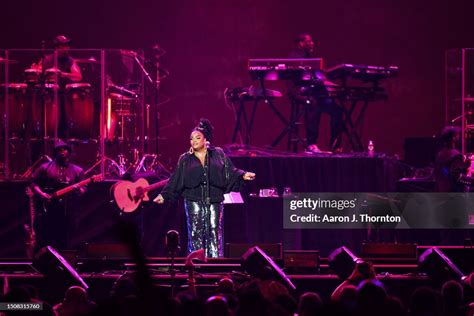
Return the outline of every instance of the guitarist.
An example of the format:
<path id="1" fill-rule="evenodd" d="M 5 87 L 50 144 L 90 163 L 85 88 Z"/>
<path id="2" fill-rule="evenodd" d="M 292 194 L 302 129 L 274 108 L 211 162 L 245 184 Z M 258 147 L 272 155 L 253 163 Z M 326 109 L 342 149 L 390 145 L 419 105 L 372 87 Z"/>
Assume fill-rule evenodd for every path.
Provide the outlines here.
<path id="1" fill-rule="evenodd" d="M 59 198 L 53 198 L 52 194 L 58 190 L 83 180 L 84 176 L 84 172 L 82 168 L 70 162 L 70 158 L 72 150 L 70 146 L 64 142 L 60 141 L 55 144 L 54 151 L 54 160 L 43 164 L 35 172 L 31 186 L 36 198 L 35 205 L 35 223 L 34 228 L 36 236 L 36 251 L 45 246 L 50 245 L 59 249 L 67 249 L 68 244 L 67 242 L 69 232 L 72 228 L 70 224 L 72 218 L 72 214 L 79 205 L 77 197 L 81 195 L 85 192 L 85 187 L 77 187 L 73 192 Z"/>

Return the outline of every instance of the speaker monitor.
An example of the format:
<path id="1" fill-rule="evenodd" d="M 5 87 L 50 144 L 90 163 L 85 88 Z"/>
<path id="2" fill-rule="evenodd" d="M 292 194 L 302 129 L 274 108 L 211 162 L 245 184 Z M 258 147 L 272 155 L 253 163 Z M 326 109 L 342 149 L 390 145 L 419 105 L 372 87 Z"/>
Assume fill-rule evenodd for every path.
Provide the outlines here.
<path id="1" fill-rule="evenodd" d="M 386 259 L 410 259 L 417 260 L 417 245 L 412 243 L 364 243 L 362 246 L 362 257 L 367 260 Z"/>
<path id="2" fill-rule="evenodd" d="M 296 287 L 286 275 L 274 262 L 264 251 L 257 246 L 255 246 L 247 250 L 242 257 L 242 267 L 251 275 L 256 278 L 264 280 L 275 280 L 280 282 L 290 290 L 295 291 Z"/>
<path id="3" fill-rule="evenodd" d="M 251 247 L 257 246 L 267 254 L 274 260 L 278 260 L 282 258 L 282 243 L 226 243 L 225 249 L 226 257 L 231 258 L 241 258 L 244 253 Z"/>
<path id="4" fill-rule="evenodd" d="M 472 245 L 470 240 L 465 240 L 465 241 L 463 246 L 436 246 L 436 248 L 440 250 L 446 256 L 462 271 L 466 273 L 470 271 L 474 271 L 474 248 Z M 418 252 L 420 256 L 428 249 L 432 248 L 432 246 L 418 246 Z"/>
<path id="5" fill-rule="evenodd" d="M 35 256 L 33 262 L 33 267 L 45 276 L 49 280 L 55 283 L 62 283 L 62 285 L 67 286 L 78 285 L 88 290 L 88 286 L 81 277 L 67 261 L 50 245 L 39 250 Z"/>
<path id="6" fill-rule="evenodd" d="M 78 254 L 76 250 L 63 250 L 59 252 L 62 257 L 75 269 L 77 269 L 78 265 Z"/>
<path id="7" fill-rule="evenodd" d="M 424 272 L 433 280 L 441 283 L 451 279 L 454 279 L 459 281 L 463 278 L 463 274 L 457 266 L 447 257 L 445 255 L 440 249 L 436 248 L 427 249 L 422 255 L 421 253 L 418 264 L 419 269 Z"/>
<path id="8" fill-rule="evenodd" d="M 319 255 L 319 251 L 315 250 L 285 250 L 283 256 L 284 266 L 286 270 L 291 269 L 289 270 L 296 271 L 302 271 L 315 272 L 319 267 L 320 259 Z"/>
<path id="9" fill-rule="evenodd" d="M 359 258 L 352 253 L 349 249 L 344 246 L 334 250 L 329 256 L 328 259 L 329 268 L 333 270 L 340 279 L 346 279 L 350 276 L 356 265 L 356 263 Z"/>
<path id="10" fill-rule="evenodd" d="M 121 243 L 92 243 L 90 244 L 86 244 L 86 257 L 90 258 L 103 259 L 129 259 L 132 257 L 130 252 L 130 248 L 127 244 Z"/>

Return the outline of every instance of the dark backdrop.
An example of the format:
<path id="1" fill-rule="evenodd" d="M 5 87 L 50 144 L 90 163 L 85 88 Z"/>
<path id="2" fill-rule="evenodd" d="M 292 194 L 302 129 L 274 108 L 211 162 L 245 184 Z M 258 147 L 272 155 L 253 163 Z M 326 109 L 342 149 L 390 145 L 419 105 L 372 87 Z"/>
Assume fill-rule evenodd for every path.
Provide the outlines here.
<path id="1" fill-rule="evenodd" d="M 147 48 L 157 42 L 168 51 L 161 62 L 172 74 L 162 85 L 162 92 L 173 100 L 160 108 L 161 137 L 160 150 L 165 160 L 173 162 L 179 153 L 186 150 L 188 133 L 201 116 L 210 117 L 216 128 L 216 143 L 222 145 L 230 142 L 234 120 L 233 112 L 225 105 L 223 94 L 225 88 L 251 84 L 245 65 L 249 57 L 285 57 L 292 47 L 295 34 L 304 31 L 313 34 L 319 46 L 318 51 L 328 67 L 343 62 L 382 65 L 399 65 L 400 77 L 386 82 L 390 97 L 390 101 L 371 104 L 363 128 L 364 143 L 373 138 L 377 151 L 401 154 L 404 136 L 428 136 L 437 133 L 444 124 L 443 84 L 444 72 L 444 52 L 446 48 L 474 46 L 474 40 L 468 23 L 474 4 L 469 1 L 424 1 L 390 0 L 327 1 L 309 0 L 277 1 L 273 0 L 205 1 L 114 0 L 92 1 L 2 1 L 0 24 L 0 48 L 39 48 L 42 39 L 49 40 L 61 32 L 74 39 L 74 48 L 123 48 L 134 49 Z M 270 143 L 282 125 L 267 108 L 261 107 L 257 114 L 257 126 L 252 144 L 262 146 Z M 277 104 L 285 113 L 288 107 L 285 99 Z M 328 137 L 325 132 L 322 139 L 324 145 Z"/>

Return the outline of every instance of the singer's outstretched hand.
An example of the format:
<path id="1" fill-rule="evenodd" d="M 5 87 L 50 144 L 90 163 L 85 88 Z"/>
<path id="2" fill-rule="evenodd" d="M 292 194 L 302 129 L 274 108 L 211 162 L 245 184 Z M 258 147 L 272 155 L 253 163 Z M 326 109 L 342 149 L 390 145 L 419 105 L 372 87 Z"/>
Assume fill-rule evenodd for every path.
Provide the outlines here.
<path id="1" fill-rule="evenodd" d="M 162 204 L 164 203 L 164 199 L 162 195 L 160 194 L 152 201 L 158 204 Z"/>
<path id="2" fill-rule="evenodd" d="M 243 179 L 247 181 L 251 181 L 255 179 L 256 175 L 256 174 L 251 172 L 247 172 L 243 175 Z"/>

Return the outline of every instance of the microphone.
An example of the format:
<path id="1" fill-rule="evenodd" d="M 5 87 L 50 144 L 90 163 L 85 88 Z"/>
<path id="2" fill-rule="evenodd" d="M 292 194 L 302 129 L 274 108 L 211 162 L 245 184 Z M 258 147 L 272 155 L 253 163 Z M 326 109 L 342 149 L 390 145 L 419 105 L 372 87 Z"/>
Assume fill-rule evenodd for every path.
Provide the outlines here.
<path id="1" fill-rule="evenodd" d="M 208 149 L 210 148 L 211 144 L 209 141 L 206 141 L 205 144 L 205 148 Z"/>
<path id="2" fill-rule="evenodd" d="M 50 156 L 46 155 L 42 156 L 49 162 L 51 162 L 53 160 Z"/>
<path id="3" fill-rule="evenodd" d="M 166 235 L 166 239 L 165 244 L 166 242 L 166 248 L 168 252 L 175 252 L 180 249 L 179 244 L 179 233 L 175 230 L 169 230 Z"/>

